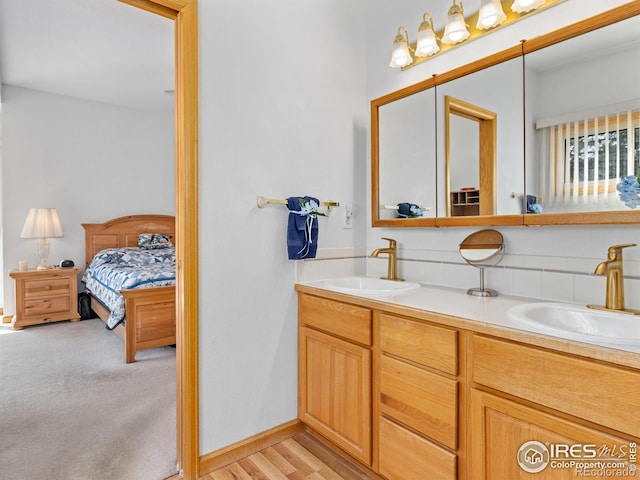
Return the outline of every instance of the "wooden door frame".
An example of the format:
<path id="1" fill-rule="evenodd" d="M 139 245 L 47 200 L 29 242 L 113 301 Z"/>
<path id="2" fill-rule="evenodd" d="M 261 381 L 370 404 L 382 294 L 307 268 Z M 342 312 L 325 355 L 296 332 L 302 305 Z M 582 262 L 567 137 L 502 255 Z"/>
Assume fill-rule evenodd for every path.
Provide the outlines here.
<path id="1" fill-rule="evenodd" d="M 452 205 L 450 196 L 451 192 L 450 181 L 451 170 L 450 123 L 450 115 L 457 115 L 468 119 L 477 122 L 479 127 L 479 143 L 478 147 L 479 157 L 479 167 L 480 215 L 496 215 L 496 150 L 497 114 L 491 111 L 450 96 L 445 95 L 445 155 L 446 163 L 445 167 L 447 216 L 451 216 Z"/>
<path id="2" fill-rule="evenodd" d="M 187 480 L 196 480 L 199 474 L 198 355 L 198 139 L 198 23 L 197 0 L 118 0 L 125 3 L 174 20 L 175 24 L 175 183 L 176 253 L 177 257 L 176 272 L 177 402 L 177 458 L 181 477 Z"/>

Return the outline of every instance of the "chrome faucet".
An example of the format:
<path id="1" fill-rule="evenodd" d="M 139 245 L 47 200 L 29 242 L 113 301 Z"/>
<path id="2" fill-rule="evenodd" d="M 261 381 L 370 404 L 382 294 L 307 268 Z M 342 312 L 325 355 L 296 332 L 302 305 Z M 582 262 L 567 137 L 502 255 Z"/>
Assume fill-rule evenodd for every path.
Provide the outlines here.
<path id="1" fill-rule="evenodd" d="M 383 240 L 389 241 L 389 247 L 385 248 L 379 248 L 374 250 L 370 255 L 377 258 L 380 253 L 388 254 L 388 270 L 386 278 L 385 276 L 380 278 L 397 281 L 403 281 L 405 280 L 397 277 L 397 244 L 396 240 L 388 238 L 382 237 Z"/>
<path id="2" fill-rule="evenodd" d="M 616 245 L 609 247 L 607 259 L 597 265 L 594 274 L 599 275 L 606 275 L 606 294 L 604 307 L 596 305 L 586 305 L 590 308 L 605 310 L 613 310 L 619 312 L 633 314 L 640 314 L 639 312 L 633 310 L 625 309 L 624 300 L 624 286 L 623 265 L 622 248 L 637 246 L 635 243 Z"/>

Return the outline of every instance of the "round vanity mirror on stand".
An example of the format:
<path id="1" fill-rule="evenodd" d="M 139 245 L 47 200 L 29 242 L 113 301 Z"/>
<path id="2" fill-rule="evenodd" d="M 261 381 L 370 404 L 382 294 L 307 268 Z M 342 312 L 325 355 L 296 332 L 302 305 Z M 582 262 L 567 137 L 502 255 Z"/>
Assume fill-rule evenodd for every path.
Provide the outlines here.
<path id="1" fill-rule="evenodd" d="M 499 263 L 503 256 L 504 250 L 504 244 L 502 235 L 498 232 L 494 230 L 481 230 L 466 237 L 459 247 L 459 253 L 465 259 L 467 263 L 480 269 L 480 287 L 468 289 L 467 294 L 475 296 L 488 297 L 498 296 L 498 293 L 494 290 L 485 288 L 484 283 L 484 268 L 494 266 Z"/>

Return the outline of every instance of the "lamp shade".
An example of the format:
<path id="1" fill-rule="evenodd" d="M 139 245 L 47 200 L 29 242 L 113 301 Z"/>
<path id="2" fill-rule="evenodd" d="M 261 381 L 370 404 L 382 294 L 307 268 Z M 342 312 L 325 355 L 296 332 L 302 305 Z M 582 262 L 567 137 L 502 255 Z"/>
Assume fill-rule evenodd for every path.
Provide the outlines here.
<path id="1" fill-rule="evenodd" d="M 500 0 L 481 0 L 481 3 L 476 28 L 481 29 L 487 29 L 495 27 L 501 24 L 507 18 L 503 10 Z"/>
<path id="2" fill-rule="evenodd" d="M 20 235 L 21 238 L 50 238 L 63 237 L 63 230 L 57 212 L 55 208 L 31 208 L 29 212 Z"/>
<path id="3" fill-rule="evenodd" d="M 462 8 L 461 6 L 454 3 L 448 12 L 445 28 L 442 38 L 442 43 L 453 44 L 459 43 L 469 38 L 470 34 L 467 28 Z"/>
<path id="4" fill-rule="evenodd" d="M 415 52 L 416 56 L 423 57 L 433 55 L 439 51 L 440 49 L 433 27 L 433 22 L 431 16 L 426 12 L 423 17 L 423 21 L 419 26 Z"/>
<path id="5" fill-rule="evenodd" d="M 538 8 L 544 4 L 546 0 L 514 0 L 514 1 L 511 7 L 511 11 L 518 13 L 524 13 Z"/>
<path id="6" fill-rule="evenodd" d="M 414 61 L 409 50 L 408 41 L 408 34 L 405 27 L 400 27 L 398 30 L 398 34 L 394 39 L 390 64 L 389 66 L 393 68 L 400 68 L 409 65 Z M 404 37 L 402 34 L 404 31 Z"/>

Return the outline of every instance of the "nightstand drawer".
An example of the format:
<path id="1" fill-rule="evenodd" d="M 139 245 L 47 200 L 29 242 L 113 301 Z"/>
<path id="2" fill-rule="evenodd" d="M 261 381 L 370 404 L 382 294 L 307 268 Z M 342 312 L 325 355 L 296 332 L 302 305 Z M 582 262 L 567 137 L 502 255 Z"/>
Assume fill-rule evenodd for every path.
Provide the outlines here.
<path id="1" fill-rule="evenodd" d="M 71 308 L 69 295 L 64 296 L 32 299 L 25 299 L 24 306 L 24 316 L 27 318 L 31 316 L 38 316 L 63 312 L 68 312 Z"/>
<path id="2" fill-rule="evenodd" d="M 70 283 L 69 278 L 48 278 L 48 279 L 24 281 L 24 297 L 28 298 L 48 296 L 58 296 L 69 295 L 70 289 Z"/>

